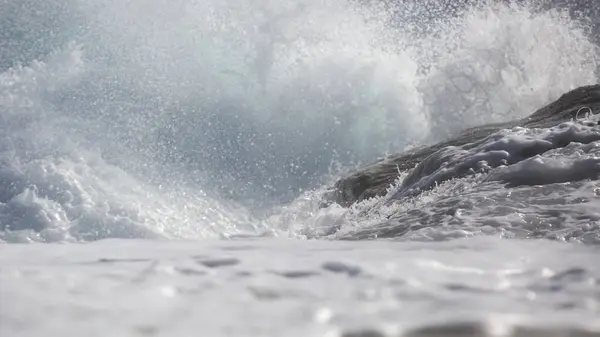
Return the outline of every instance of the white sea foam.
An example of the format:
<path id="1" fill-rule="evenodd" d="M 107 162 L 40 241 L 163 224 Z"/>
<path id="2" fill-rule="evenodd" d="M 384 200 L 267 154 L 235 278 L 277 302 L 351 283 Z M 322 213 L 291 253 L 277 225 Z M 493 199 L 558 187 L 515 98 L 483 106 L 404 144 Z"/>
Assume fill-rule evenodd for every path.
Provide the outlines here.
<path id="1" fill-rule="evenodd" d="M 0 293 L 3 303 L 0 307 L 0 330 L 3 334 L 28 337 L 53 335 L 68 336 L 142 335 L 169 336 L 197 336 L 199 331 L 210 336 L 247 336 L 254 333 L 263 336 L 433 336 L 425 329 L 436 329 L 442 335 L 464 335 L 517 337 L 566 336 L 594 336 L 600 328 L 598 320 L 600 271 L 595 247 L 545 241 L 480 238 L 431 243 L 411 242 L 332 242 L 281 239 L 189 242 L 158 242 L 134 240 L 107 240 L 81 245 L 0 245 Z"/>
<path id="2" fill-rule="evenodd" d="M 527 5 L 486 4 L 474 7 L 452 0 L 437 9 L 434 0 L 393 2 L 391 8 L 371 1 L 131 0 L 0 0 L 0 241 L 87 242 L 83 244 L 0 244 L 0 336 L 198 336 L 413 336 L 460 334 L 500 336 L 540 336 L 587 335 L 599 332 L 600 276 L 597 260 L 600 234 L 598 117 L 582 109 L 581 118 L 550 129 L 505 129 L 469 147 L 445 148 L 424 174 L 401 172 L 386 196 L 363 201 L 347 209 L 335 204 L 323 208 L 322 197 L 340 172 L 391 151 L 440 139 L 466 126 L 525 116 L 572 87 L 597 82 L 598 52 L 578 22 L 563 12 L 539 10 Z M 342 242 L 335 239 L 357 239 L 390 237 L 397 241 Z M 424 189 L 421 194 L 401 195 L 407 184 Z M 521 238 L 547 238 L 574 244 Z"/>
<path id="3" fill-rule="evenodd" d="M 413 171 L 404 174 L 385 196 L 358 203 L 331 222 L 339 229 L 333 237 L 356 239 L 394 237 L 404 240 L 440 240 L 484 234 L 497 234 L 510 238 L 519 237 L 524 238 L 539 237 L 578 242 L 600 243 L 600 220 L 597 179 L 600 174 L 600 164 L 598 153 L 600 146 L 600 129 L 597 116 L 584 120 L 566 122 L 556 127 L 545 129 L 516 128 L 499 131 L 482 140 L 464 146 L 444 148 L 430 156 Z M 332 214 L 339 213 L 334 204 Z"/>
<path id="4" fill-rule="evenodd" d="M 434 139 L 439 140 L 472 126 L 515 119 L 527 115 L 566 92 L 584 83 L 597 83 L 598 47 L 592 43 L 580 43 L 586 40 L 584 27 L 569 19 L 569 12 L 564 9 L 554 9 L 536 15 L 531 2 L 524 5 L 508 5 L 500 3 L 489 3 L 458 18 L 451 18 L 444 24 L 447 32 L 429 41 L 433 69 L 420 84 L 430 119 Z"/>
<path id="5" fill-rule="evenodd" d="M 287 234 L 323 235 L 342 225 L 335 220 L 348 210 L 319 210 L 319 189 L 334 161 L 345 167 L 375 158 L 386 151 L 398 151 L 408 144 L 432 141 L 463 126 L 524 116 L 572 87 L 596 82 L 597 50 L 577 22 L 558 10 L 540 11 L 528 5 L 487 4 L 437 18 L 426 32 L 409 29 L 413 22 L 376 3 L 360 4 L 340 0 L 324 3 L 315 0 L 272 2 L 228 1 L 222 2 L 171 1 L 131 2 L 82 0 L 46 3 L 36 12 L 34 1 L 0 5 L 11 50 L 1 55 L 36 55 L 37 60 L 7 68 L 11 61 L 3 58 L 0 77 L 1 209 L 3 239 L 28 237 L 43 240 L 91 240 L 109 237 L 195 237 L 261 234 L 265 229 L 282 229 Z M 295 201 L 260 225 L 250 214 L 292 199 L 307 189 L 306 198 Z"/>
<path id="6" fill-rule="evenodd" d="M 76 85 L 84 65 L 80 49 L 74 45 L 52 54 L 47 62 L 35 61 L 31 66 L 14 68 L 0 75 L 0 92 L 3 122 L 0 127 L 4 136 L 0 173 L 0 222 L 3 240 L 32 240 L 51 241 L 74 240 L 94 240 L 109 237 L 179 237 L 196 238 L 237 232 L 236 226 L 248 224 L 243 208 L 237 207 L 232 203 L 219 202 L 196 189 L 183 191 L 176 186 L 154 186 L 140 180 L 102 158 L 97 152 L 98 144 L 85 147 L 91 141 L 85 138 L 93 135 L 94 127 L 86 129 L 82 119 L 70 118 L 53 109 L 47 101 L 49 96 L 61 95 L 65 88 Z"/>

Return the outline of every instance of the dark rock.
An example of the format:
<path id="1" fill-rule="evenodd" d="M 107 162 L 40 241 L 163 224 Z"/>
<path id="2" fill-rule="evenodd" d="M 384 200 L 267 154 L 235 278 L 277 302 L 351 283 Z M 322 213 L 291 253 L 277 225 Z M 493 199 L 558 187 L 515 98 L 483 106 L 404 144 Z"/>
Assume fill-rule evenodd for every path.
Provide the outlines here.
<path id="1" fill-rule="evenodd" d="M 563 95 L 556 101 L 542 108 L 525 118 L 509 122 L 484 125 L 467 129 L 453 138 L 433 145 L 417 148 L 379 160 L 336 182 L 333 191 L 327 198 L 343 206 L 347 207 L 358 201 L 384 195 L 389 187 L 397 178 L 400 171 L 412 170 L 402 185 L 410 185 L 439 166 L 441 161 L 448 159 L 442 155 L 431 156 L 435 153 L 450 146 L 462 146 L 479 141 L 499 130 L 518 126 L 532 128 L 546 128 L 555 126 L 561 123 L 575 119 L 584 113 L 581 108 L 586 107 L 597 113 L 600 109 L 600 85 L 591 85 L 575 89 Z M 548 151 L 543 147 L 535 146 L 523 150 L 522 157 L 529 157 Z M 430 185 L 441 181 L 430 182 Z"/>

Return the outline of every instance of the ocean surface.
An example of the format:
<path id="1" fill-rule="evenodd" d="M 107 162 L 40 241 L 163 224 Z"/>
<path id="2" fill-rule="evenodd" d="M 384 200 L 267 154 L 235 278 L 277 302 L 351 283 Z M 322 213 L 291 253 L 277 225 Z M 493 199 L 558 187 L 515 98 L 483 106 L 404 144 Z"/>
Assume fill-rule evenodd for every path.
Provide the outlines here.
<path id="1" fill-rule="evenodd" d="M 452 147 L 441 150 L 449 162 L 444 175 L 475 161 L 498 161 L 529 146 L 549 146 L 548 151 L 527 160 L 440 183 L 436 172 L 421 180 L 431 190 L 410 196 L 401 186 L 410 173 L 401 171 L 386 195 L 345 208 L 323 200 L 336 179 L 387 154 L 443 140 L 470 126 L 522 118 L 579 86 L 599 83 L 600 74 L 600 4 L 595 0 L 559 1 L 321 0 L 0 0 L 0 336 L 283 336 L 364 337 L 387 336 L 600 336 L 600 111 L 582 110 L 581 117 L 552 128 L 502 130 L 464 152 Z M 567 147 L 551 148 L 552 139 L 570 142 Z"/>

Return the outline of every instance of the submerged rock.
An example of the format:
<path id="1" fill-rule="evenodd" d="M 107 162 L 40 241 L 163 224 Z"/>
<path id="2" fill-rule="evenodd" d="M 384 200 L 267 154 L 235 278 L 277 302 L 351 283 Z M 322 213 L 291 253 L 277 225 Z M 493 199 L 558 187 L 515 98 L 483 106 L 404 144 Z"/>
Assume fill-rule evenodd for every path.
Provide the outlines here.
<path id="1" fill-rule="evenodd" d="M 596 113 L 600 112 L 600 85 L 591 85 L 575 89 L 565 94 L 555 101 L 523 119 L 501 123 L 489 124 L 471 128 L 446 141 L 396 154 L 371 164 L 336 182 L 329 199 L 346 208 L 356 202 L 386 194 L 389 187 L 398 178 L 399 172 L 411 170 L 391 199 L 395 200 L 407 196 L 413 196 L 444 181 L 477 172 L 482 172 L 501 165 L 510 165 L 542 154 L 550 150 L 564 147 L 572 142 L 589 143 L 600 139 L 600 133 L 582 133 L 574 134 L 569 128 L 562 132 L 554 132 L 545 137 L 512 143 L 506 137 L 498 142 L 490 141 L 489 137 L 500 130 L 518 127 L 535 128 L 550 128 L 581 117 L 590 112 Z M 461 153 L 478 147 L 477 156 L 469 155 L 461 156 Z M 513 184 L 527 184 L 527 181 L 509 181 Z M 452 166 L 451 170 L 444 168 Z"/>

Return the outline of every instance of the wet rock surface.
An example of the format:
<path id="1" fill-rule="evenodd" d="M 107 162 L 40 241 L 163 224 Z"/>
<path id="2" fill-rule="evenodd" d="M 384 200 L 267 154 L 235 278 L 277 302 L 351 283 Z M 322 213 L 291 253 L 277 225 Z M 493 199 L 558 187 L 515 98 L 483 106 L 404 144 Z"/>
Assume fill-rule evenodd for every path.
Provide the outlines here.
<path id="1" fill-rule="evenodd" d="M 399 172 L 412 170 L 399 188 L 398 197 L 405 196 L 412 196 L 448 179 L 457 178 L 456 174 L 447 177 L 434 174 L 454 153 L 445 156 L 443 151 L 460 147 L 463 151 L 478 146 L 487 137 L 503 129 L 509 129 L 517 127 L 532 128 L 550 128 L 600 111 L 600 85 L 591 85 L 578 88 L 564 94 L 557 100 L 540 109 L 523 119 L 500 123 L 484 125 L 467 129 L 451 139 L 432 145 L 413 149 L 402 153 L 393 155 L 367 166 L 335 183 L 334 190 L 329 196 L 330 200 L 346 207 L 356 202 L 386 194 L 389 187 L 398 178 Z M 518 159 L 512 159 L 516 162 L 539 155 L 552 149 L 565 147 L 572 141 L 587 143 L 596 141 L 597 135 L 590 134 L 586 139 L 575 139 L 555 137 L 547 143 L 533 144 L 529 147 L 523 148 Z M 469 167 L 465 167 L 462 174 L 468 174 L 476 163 L 472 163 Z M 489 166 L 494 167 L 507 163 L 502 161 L 494 163 L 487 161 Z M 431 181 L 423 183 L 422 178 L 427 176 Z M 418 182 L 422 183 L 418 188 L 411 188 Z"/>

